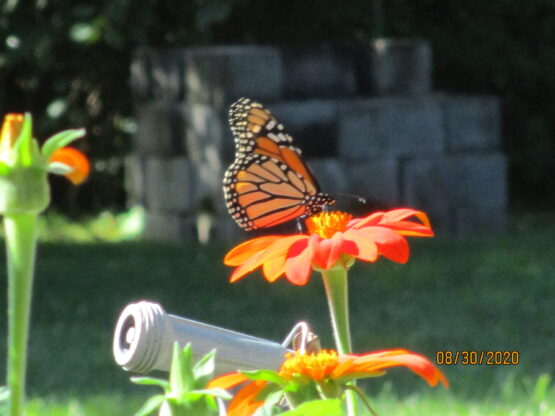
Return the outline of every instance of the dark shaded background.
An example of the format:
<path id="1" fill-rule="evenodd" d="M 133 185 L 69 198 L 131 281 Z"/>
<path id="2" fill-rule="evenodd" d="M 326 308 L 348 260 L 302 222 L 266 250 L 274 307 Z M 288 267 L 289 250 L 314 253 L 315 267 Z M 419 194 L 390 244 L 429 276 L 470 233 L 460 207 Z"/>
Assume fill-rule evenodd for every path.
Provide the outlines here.
<path id="1" fill-rule="evenodd" d="M 349 5 L 334 0 L 240 0 L 146 1 L 38 0 L 31 2 L 8 0 L 2 4 L 0 20 L 0 112 L 31 111 L 35 116 L 37 138 L 44 138 L 61 129 L 84 126 L 88 130 L 87 138 L 78 145 L 92 158 L 95 171 L 88 183 L 78 188 L 57 185 L 64 179 L 53 179 L 54 199 L 57 208 L 68 214 L 94 213 L 106 208 L 125 209 L 125 193 L 122 186 L 122 157 L 129 152 L 133 127 L 132 100 L 129 84 L 129 69 L 132 50 L 138 46 L 181 46 L 221 44 L 285 44 L 307 46 L 330 42 L 366 42 L 373 37 L 423 37 L 431 40 L 433 48 L 435 89 L 461 93 L 491 93 L 501 97 L 503 108 L 503 144 L 510 161 L 510 199 L 513 207 L 555 208 L 555 118 L 555 3 L 549 0 L 503 0 L 481 1 L 429 0 L 351 1 Z"/>

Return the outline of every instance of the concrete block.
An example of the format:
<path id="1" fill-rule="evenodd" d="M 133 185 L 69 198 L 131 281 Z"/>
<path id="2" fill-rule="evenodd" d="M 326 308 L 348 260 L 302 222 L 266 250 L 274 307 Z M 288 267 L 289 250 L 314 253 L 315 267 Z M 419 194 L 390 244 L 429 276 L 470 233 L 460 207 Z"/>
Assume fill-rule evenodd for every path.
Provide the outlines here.
<path id="1" fill-rule="evenodd" d="M 357 93 L 355 70 L 355 65 L 353 57 L 349 55 L 347 50 L 335 49 L 330 46 L 322 46 L 309 48 L 294 48 L 288 47 L 282 49 L 283 65 L 283 98 L 329 97 L 352 96 Z"/>
<path id="2" fill-rule="evenodd" d="M 375 95 L 388 95 L 409 96 L 430 94 L 432 87 L 432 50 L 429 41 L 421 39 L 387 39 L 383 38 L 370 41 L 371 64 L 369 73 L 371 88 Z"/>
<path id="3" fill-rule="evenodd" d="M 173 242 L 180 243 L 185 242 L 194 244 L 199 242 L 195 216 L 186 216 L 173 213 L 162 213 L 147 211 L 145 214 L 145 226 L 143 236 L 146 240 L 164 242 Z"/>
<path id="4" fill-rule="evenodd" d="M 221 47 L 189 48 L 185 60 L 185 82 L 188 101 L 213 105 L 219 108 L 226 108 L 231 103 L 244 95 L 258 100 L 267 101 L 276 100 L 282 93 L 282 63 L 280 53 L 275 47 L 239 46 Z"/>
<path id="5" fill-rule="evenodd" d="M 402 203 L 408 206 L 426 211 L 438 225 L 438 230 L 451 233 L 459 233 L 489 230 L 496 231 L 505 221 L 507 206 L 507 185 L 506 160 L 500 153 L 489 155 L 453 155 L 440 159 L 424 158 L 407 161 L 403 169 L 402 196 Z M 473 229 L 479 225 L 484 228 Z"/>
<path id="6" fill-rule="evenodd" d="M 337 158 L 313 158 L 307 161 L 320 186 L 322 192 L 335 196 L 338 194 L 347 192 L 348 182 L 349 179 L 344 166 Z"/>
<path id="7" fill-rule="evenodd" d="M 141 205 L 145 205 L 145 162 L 144 158 L 135 154 L 127 156 L 124 160 L 124 187 L 126 194 L 127 206 Z"/>
<path id="8" fill-rule="evenodd" d="M 151 59 L 150 58 L 151 50 L 148 48 L 139 48 L 134 51 L 131 61 L 130 70 L 130 77 L 131 91 L 135 102 L 140 102 L 152 99 L 152 88 L 153 84 L 152 77 Z"/>
<path id="9" fill-rule="evenodd" d="M 141 103 L 136 106 L 135 113 L 137 124 L 137 128 L 133 140 L 135 152 L 141 155 L 158 156 L 173 156 L 184 153 L 183 139 L 184 121 L 177 105 L 168 102 L 158 101 L 152 101 L 145 103 Z"/>
<path id="10" fill-rule="evenodd" d="M 133 88 L 136 92 L 138 98 L 151 99 L 157 99 L 167 101 L 178 101 L 183 100 L 184 96 L 183 61 L 184 57 L 183 50 L 173 48 L 159 49 L 146 47 L 138 49 L 133 58 L 131 66 L 131 81 Z"/>
<path id="11" fill-rule="evenodd" d="M 400 204 L 400 191 L 399 186 L 400 164 L 398 158 L 392 157 L 381 157 L 355 163 L 343 163 L 344 169 L 347 176 L 347 183 L 346 192 L 358 196 L 363 197 L 371 207 L 393 207 Z"/>
<path id="12" fill-rule="evenodd" d="M 198 197 L 195 193 L 193 183 L 195 177 L 191 163 L 187 158 L 183 157 L 168 158 L 148 157 L 145 164 L 146 169 L 145 178 L 145 197 L 147 209 L 152 212 L 165 213 L 179 213 L 190 212 L 196 204 Z"/>
<path id="13" fill-rule="evenodd" d="M 317 158 L 336 156 L 337 152 L 337 103 L 333 100 L 309 100 L 305 101 L 283 101 L 267 105 L 268 108 L 277 119 L 285 126 L 285 130 L 293 137 L 298 147 L 301 148 L 304 157 L 308 158 L 312 157 Z"/>
<path id="14" fill-rule="evenodd" d="M 446 134 L 447 148 L 451 153 L 463 152 L 490 151 L 499 149 L 501 142 L 501 115 L 499 98 L 492 96 L 475 96 L 447 95 L 439 98 L 442 107 Z"/>
<path id="15" fill-rule="evenodd" d="M 197 103 L 193 103 L 180 107 L 185 121 L 185 135 L 183 136 L 187 154 L 194 164 L 200 164 L 207 160 L 210 163 L 218 164 L 217 169 L 221 169 L 221 163 L 220 159 L 222 155 L 226 155 L 233 152 L 234 148 L 231 132 L 229 127 L 227 111 L 224 111 L 213 106 Z"/>
<path id="16" fill-rule="evenodd" d="M 385 155 L 406 157 L 441 153 L 444 149 L 444 133 L 441 107 L 434 98 L 419 98 L 399 97 L 397 98 L 381 98 L 366 100 L 346 101 L 339 104 L 338 117 L 339 128 L 338 139 L 338 149 L 340 158 L 345 161 L 362 160 Z"/>

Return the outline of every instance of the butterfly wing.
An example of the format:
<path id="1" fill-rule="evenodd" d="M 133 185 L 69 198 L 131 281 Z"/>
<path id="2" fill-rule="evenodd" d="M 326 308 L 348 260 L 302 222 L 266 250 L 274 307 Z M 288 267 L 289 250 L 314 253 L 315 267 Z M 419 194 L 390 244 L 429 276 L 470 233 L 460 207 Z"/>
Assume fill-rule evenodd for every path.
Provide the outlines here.
<path id="1" fill-rule="evenodd" d="M 242 98 L 232 105 L 230 111 L 230 122 L 236 145 L 236 157 L 234 162 L 227 170 L 224 179 L 224 193 L 228 210 L 237 223 L 246 230 L 271 227 L 298 217 L 319 212 L 323 206 L 334 202 L 333 198 L 319 191 L 319 186 L 311 171 L 301 157 L 301 151 L 294 145 L 292 137 L 285 133 L 282 125 L 262 105 L 247 98 Z"/>

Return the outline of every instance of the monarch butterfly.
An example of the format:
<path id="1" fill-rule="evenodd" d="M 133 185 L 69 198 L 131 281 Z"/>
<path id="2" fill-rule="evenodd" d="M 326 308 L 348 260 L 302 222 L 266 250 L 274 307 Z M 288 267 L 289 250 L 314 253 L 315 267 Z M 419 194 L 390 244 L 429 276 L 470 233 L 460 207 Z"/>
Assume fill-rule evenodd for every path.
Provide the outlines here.
<path id="1" fill-rule="evenodd" d="M 302 158 L 300 149 L 294 145 L 292 137 L 285 133 L 283 126 L 272 114 L 259 103 L 246 98 L 241 98 L 230 106 L 230 123 L 235 141 L 235 160 L 227 170 L 224 177 L 223 186 L 227 209 L 239 226 L 247 231 L 262 228 L 268 228 L 302 216 L 307 216 L 320 212 L 324 206 L 332 204 L 336 201 L 331 196 L 320 192 L 319 186 L 311 171 Z"/>

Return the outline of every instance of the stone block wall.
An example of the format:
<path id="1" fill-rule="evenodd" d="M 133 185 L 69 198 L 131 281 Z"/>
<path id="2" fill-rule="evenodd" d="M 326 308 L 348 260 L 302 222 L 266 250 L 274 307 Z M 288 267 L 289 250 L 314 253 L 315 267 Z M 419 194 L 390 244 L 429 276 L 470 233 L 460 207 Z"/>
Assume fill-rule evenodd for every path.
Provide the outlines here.
<path id="1" fill-rule="evenodd" d="M 455 234 L 503 230 L 506 219 L 507 197 L 506 161 L 501 151 L 500 101 L 494 96 L 467 96 L 436 93 L 431 88 L 431 49 L 426 41 L 395 41 L 381 40 L 362 46 L 335 47 L 325 46 L 308 50 L 258 46 L 195 48 L 164 50 L 144 48 L 137 51 L 131 68 L 137 123 L 134 152 L 128 157 L 126 185 L 130 204 L 142 204 L 146 211 L 146 238 L 161 240 L 231 239 L 244 235 L 225 211 L 221 186 L 222 174 L 234 158 L 234 146 L 227 118 L 229 105 L 244 95 L 261 102 L 281 121 L 303 150 L 324 191 L 333 194 L 349 193 L 364 197 L 374 206 L 385 207 L 408 206 L 428 212 L 437 232 Z"/>

